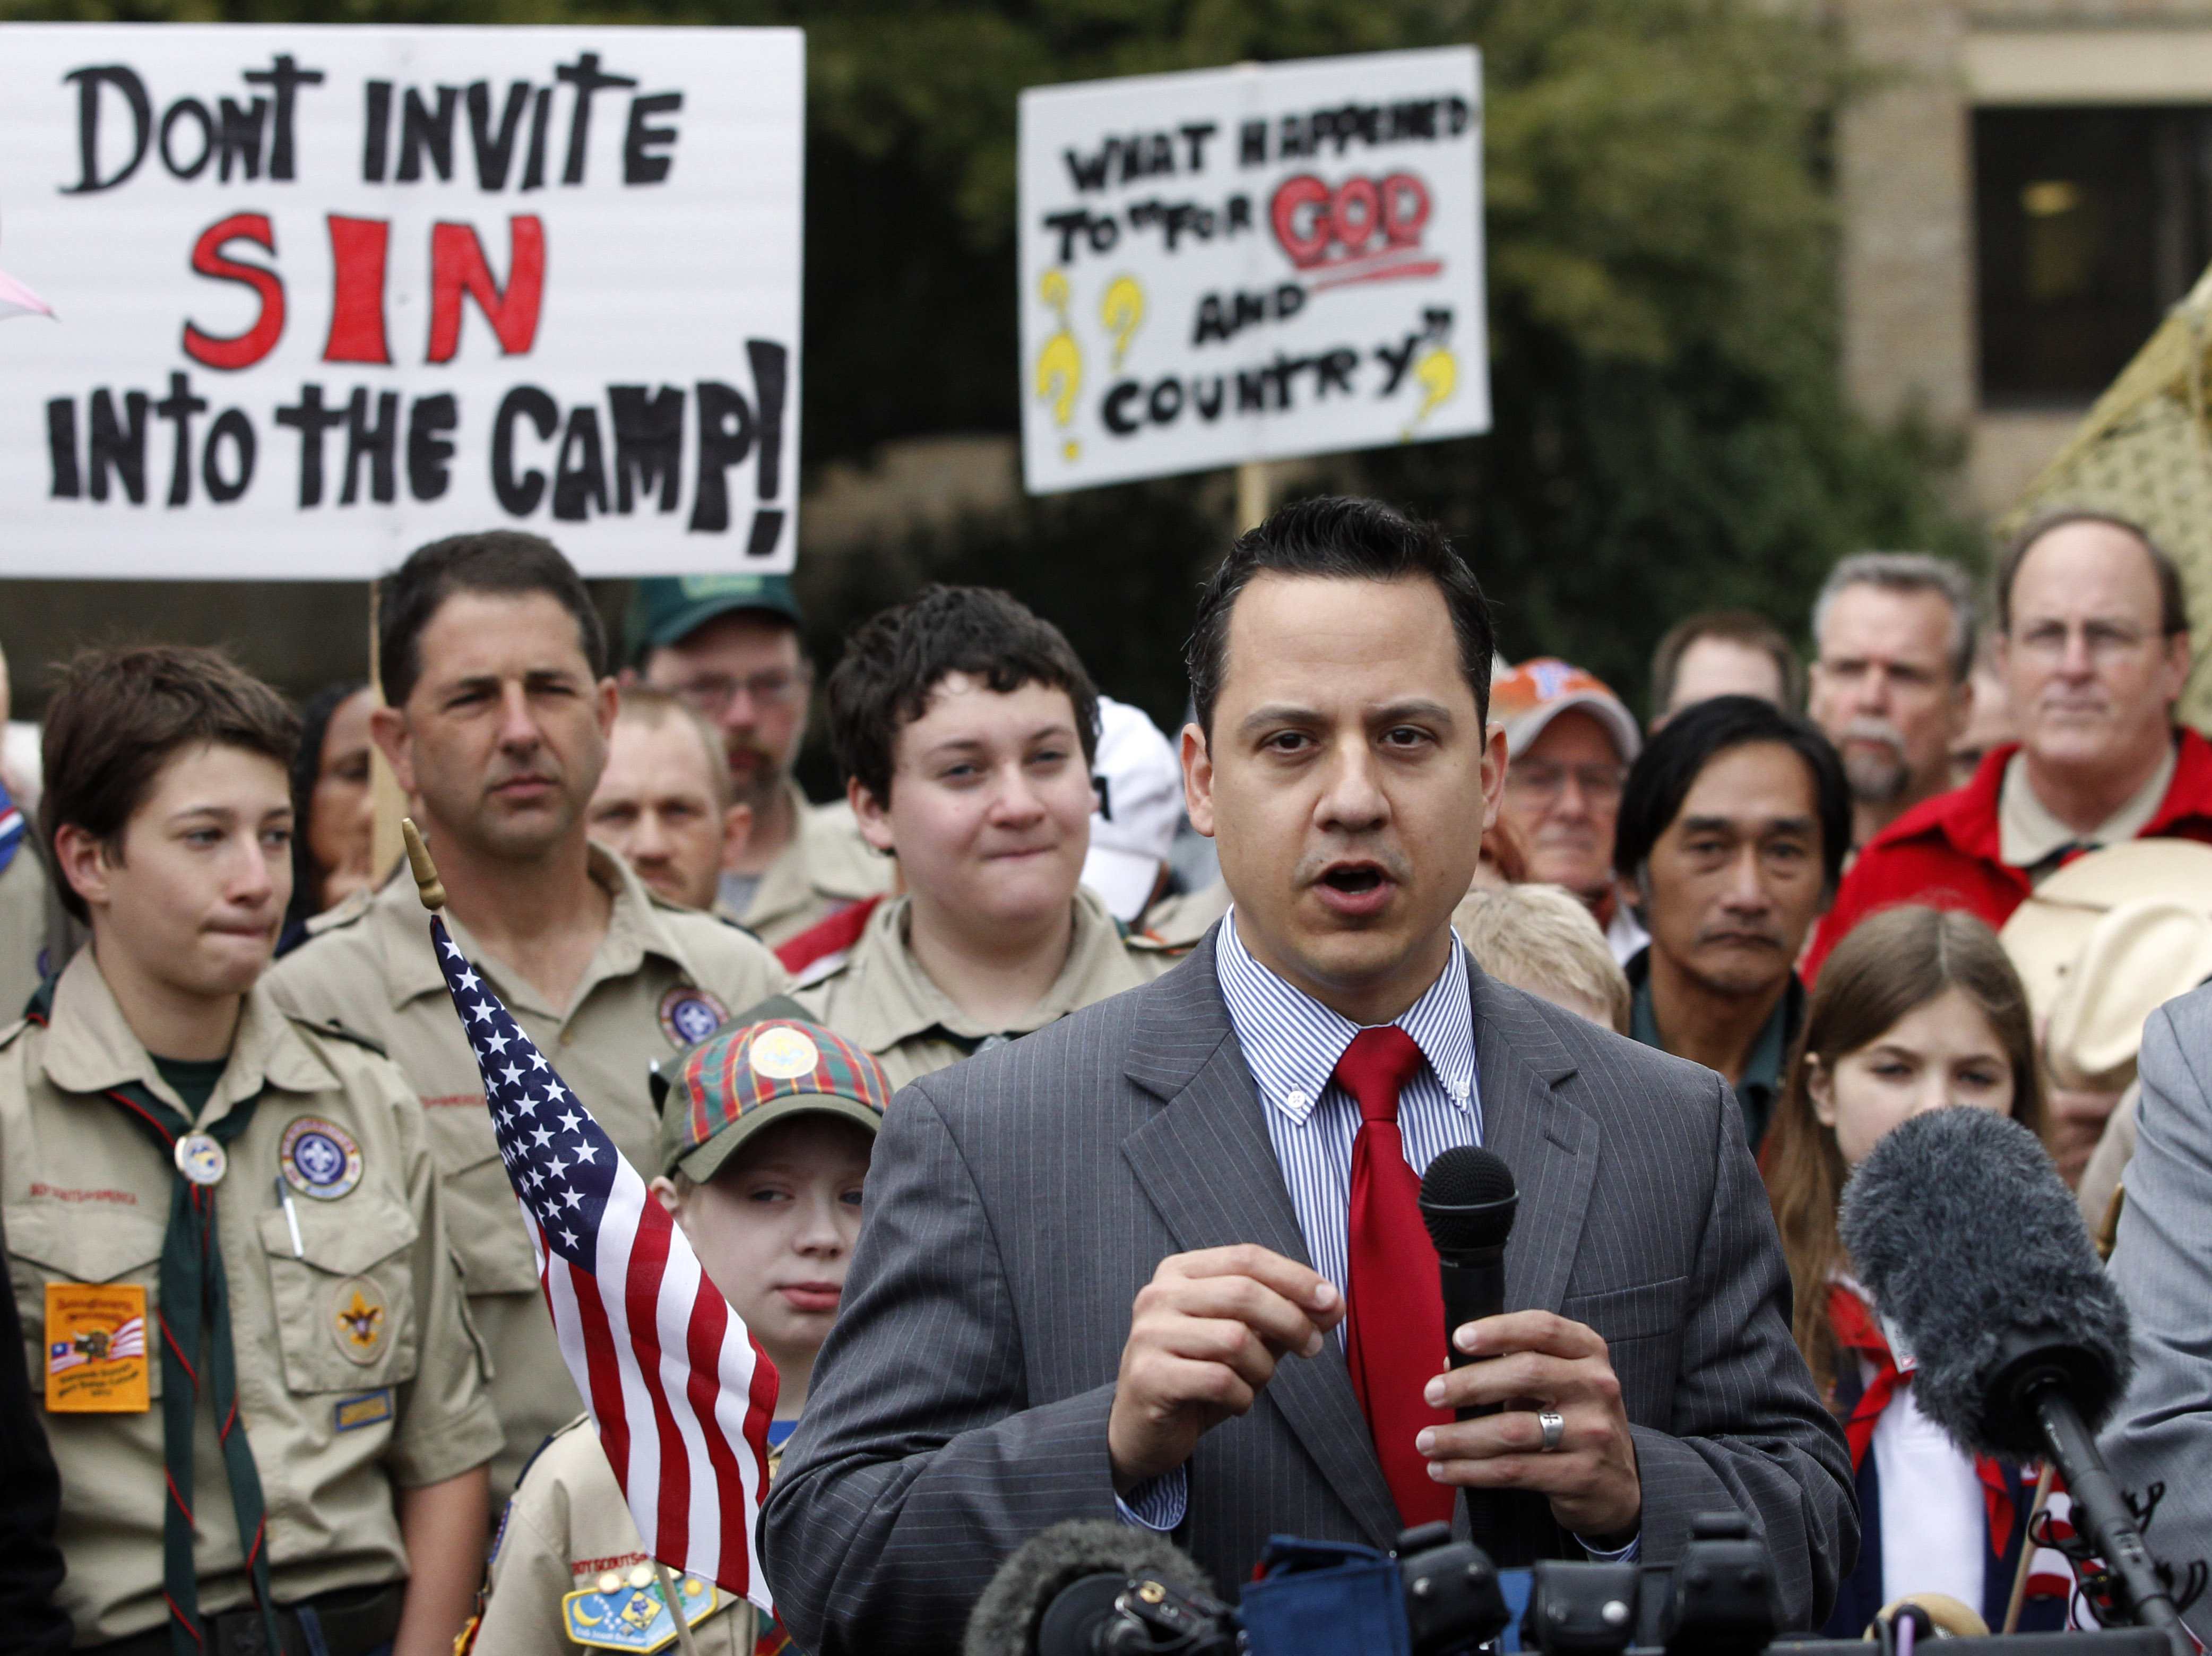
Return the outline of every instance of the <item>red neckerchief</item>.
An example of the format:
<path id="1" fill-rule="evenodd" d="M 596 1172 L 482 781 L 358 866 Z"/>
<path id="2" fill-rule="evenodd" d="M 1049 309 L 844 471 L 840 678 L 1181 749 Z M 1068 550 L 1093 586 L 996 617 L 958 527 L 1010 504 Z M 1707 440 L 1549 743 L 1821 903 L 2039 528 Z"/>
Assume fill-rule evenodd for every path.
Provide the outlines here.
<path id="1" fill-rule="evenodd" d="M 1910 1373 L 1900 1370 L 1875 1318 L 1858 1295 L 1842 1283 L 1833 1283 L 1829 1288 L 1828 1312 L 1832 1329 L 1839 1349 L 1864 1356 L 1876 1370 L 1865 1387 L 1844 1428 L 1850 1448 L 1855 1475 L 1859 1470 L 1871 1446 L 1876 1424 L 1898 1391 L 1912 1378 Z M 1993 1553 L 2002 1558 L 2014 1521 L 2014 1497 L 2002 1468 L 1994 1458 L 1978 1454 L 1972 1458 L 1985 1501 L 1989 1542 Z"/>

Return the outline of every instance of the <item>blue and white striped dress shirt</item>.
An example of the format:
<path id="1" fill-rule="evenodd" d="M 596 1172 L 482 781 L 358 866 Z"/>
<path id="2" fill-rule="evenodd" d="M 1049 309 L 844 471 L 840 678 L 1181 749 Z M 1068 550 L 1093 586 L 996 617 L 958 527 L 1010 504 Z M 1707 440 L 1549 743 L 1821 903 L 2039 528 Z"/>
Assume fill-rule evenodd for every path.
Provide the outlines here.
<path id="1" fill-rule="evenodd" d="M 1215 932 L 1218 978 L 1244 1060 L 1266 1104 L 1264 1120 L 1314 1268 L 1343 1291 L 1347 1286 L 1350 1179 L 1354 1142 L 1362 1122 L 1358 1103 L 1333 1079 L 1336 1065 L 1360 1028 L 1253 959 L 1240 941 L 1233 909 Z M 1482 1142 L 1482 1118 L 1466 955 L 1455 934 L 1446 966 L 1431 989 L 1394 1022 L 1413 1038 L 1426 1062 L 1400 1095 L 1399 1122 L 1407 1161 L 1420 1175 L 1443 1149 Z M 1164 1532 L 1178 1527 L 1188 1508 L 1188 1470 L 1180 1467 L 1116 1501 L 1124 1519 Z M 1641 1549 L 1633 1540 L 1621 1550 L 1584 1549 L 1599 1560 L 1632 1562 Z"/>

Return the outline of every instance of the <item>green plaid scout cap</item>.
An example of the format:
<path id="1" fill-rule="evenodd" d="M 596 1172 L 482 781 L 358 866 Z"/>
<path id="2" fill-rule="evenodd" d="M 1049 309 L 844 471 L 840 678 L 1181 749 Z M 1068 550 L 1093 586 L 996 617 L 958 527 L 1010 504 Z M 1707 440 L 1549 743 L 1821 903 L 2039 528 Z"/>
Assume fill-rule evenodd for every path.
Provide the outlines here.
<path id="1" fill-rule="evenodd" d="M 875 1057 L 818 1024 L 798 1017 L 776 1016 L 726 1027 L 685 1054 L 679 1062 L 661 1114 L 662 1171 L 681 1170 L 696 1183 L 709 1180 L 744 1142 L 775 1123 L 804 1114 L 827 1114 L 854 1122 L 872 1135 L 878 1128 L 892 1091 Z"/>

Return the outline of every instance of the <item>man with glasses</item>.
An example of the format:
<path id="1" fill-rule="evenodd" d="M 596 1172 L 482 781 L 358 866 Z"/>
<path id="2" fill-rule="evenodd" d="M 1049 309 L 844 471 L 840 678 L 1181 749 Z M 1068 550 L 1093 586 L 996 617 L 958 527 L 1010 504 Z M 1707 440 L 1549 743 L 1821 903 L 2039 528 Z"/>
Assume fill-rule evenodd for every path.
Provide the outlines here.
<path id="1" fill-rule="evenodd" d="M 1836 942 L 1868 913 L 1903 901 L 1966 908 L 2000 927 L 2043 878 L 2082 851 L 2136 837 L 2176 837 L 2212 842 L 2212 746 L 2172 719 L 2191 667 L 2190 641 L 2179 574 L 2141 527 L 2115 516 L 2071 508 L 2033 521 L 2001 559 L 1996 582 L 1997 664 L 2021 740 L 1990 750 L 1967 785 L 1907 812 L 1866 845 L 1820 927 L 1805 965 L 1808 979 Z"/>
<path id="2" fill-rule="evenodd" d="M 791 774 L 805 737 L 813 672 L 799 642 L 800 611 L 787 577 L 751 574 L 646 579 L 637 582 L 631 626 L 635 676 L 685 701 L 714 725 L 723 739 L 737 802 L 750 807 L 753 825 L 744 849 L 720 876 L 720 909 L 775 947 L 855 903 L 883 893 L 890 886 L 890 864 L 867 847 L 846 803 L 811 806 Z"/>
<path id="3" fill-rule="evenodd" d="M 1522 852 L 1528 881 L 1563 886 L 1586 903 L 1605 932 L 1616 961 L 1624 963 L 1645 946 L 1649 936 L 1616 888 L 1613 872 L 1614 836 L 1625 778 L 1642 745 L 1635 720 L 1618 697 L 1594 675 L 1555 658 L 1538 658 L 1523 663 L 1494 680 L 1492 707 L 1506 735 L 1510 763 L 1499 820 Z"/>
<path id="4" fill-rule="evenodd" d="M 1969 910 L 1999 928 L 2043 879 L 2082 851 L 2138 837 L 2172 837 L 2212 842 L 2212 745 L 2172 718 L 2191 666 L 2188 624 L 2179 570 L 2139 525 L 2105 513 L 2069 508 L 2034 520 L 2010 545 L 1996 575 L 1996 661 L 2019 740 L 1989 751 L 1968 783 L 1906 813 L 1865 847 L 1816 936 L 1804 966 L 1808 981 L 1837 941 L 1869 912 L 1908 899 Z M 2069 1180 L 2077 1180 L 2117 1099 L 2115 1093 L 2053 1089 L 2051 1148 Z"/>

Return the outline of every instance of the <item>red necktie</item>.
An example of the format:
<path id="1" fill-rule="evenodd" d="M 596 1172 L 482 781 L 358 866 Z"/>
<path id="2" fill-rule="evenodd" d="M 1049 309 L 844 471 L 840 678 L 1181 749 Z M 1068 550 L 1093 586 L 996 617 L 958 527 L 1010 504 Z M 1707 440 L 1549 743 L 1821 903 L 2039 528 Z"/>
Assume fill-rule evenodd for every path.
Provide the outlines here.
<path id="1" fill-rule="evenodd" d="M 1405 1525 L 1450 1519 L 1456 1491 L 1430 1478 L 1415 1437 L 1425 1427 L 1449 1423 L 1449 1412 L 1429 1407 L 1422 1396 L 1426 1382 L 1444 1367 L 1445 1345 L 1438 1257 L 1418 1211 L 1419 1180 L 1406 1160 L 1398 1119 L 1400 1092 L 1424 1065 L 1420 1049 L 1401 1027 L 1389 1026 L 1360 1030 L 1338 1062 L 1334 1079 L 1360 1104 L 1362 1123 L 1353 1145 L 1349 1204 L 1346 1350 L 1352 1383 L 1368 1421 L 1379 1459 Z"/>
<path id="2" fill-rule="evenodd" d="M 1828 1307 L 1832 1329 L 1840 1349 L 1864 1356 L 1876 1370 L 1845 1425 L 1855 1473 L 1861 1468 L 1872 1444 L 1875 1426 L 1897 1391 L 1911 1379 L 1911 1373 L 1900 1370 L 1876 1319 L 1859 1296 L 1839 1282 L 1829 1289 Z M 2000 1464 L 1988 1456 L 1976 1456 L 1973 1462 L 1984 1492 L 1990 1544 L 1994 1554 L 2002 1558 L 2014 1524 L 2014 1512 L 2011 1489 Z"/>

